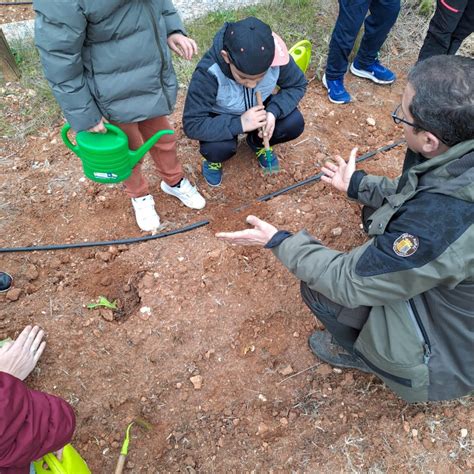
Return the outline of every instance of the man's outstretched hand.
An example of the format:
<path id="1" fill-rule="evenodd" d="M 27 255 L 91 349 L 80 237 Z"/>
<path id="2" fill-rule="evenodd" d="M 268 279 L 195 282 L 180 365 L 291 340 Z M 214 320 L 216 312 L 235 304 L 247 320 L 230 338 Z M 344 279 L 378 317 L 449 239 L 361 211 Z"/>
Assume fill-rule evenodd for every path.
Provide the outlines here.
<path id="1" fill-rule="evenodd" d="M 0 349 L 0 371 L 7 373 L 23 381 L 34 369 L 46 346 L 46 342 L 42 340 L 44 336 L 44 331 L 37 326 L 27 326 L 21 333 L 15 341 L 7 343 Z"/>
<path id="2" fill-rule="evenodd" d="M 246 220 L 251 225 L 255 228 L 232 232 L 221 232 L 216 234 L 216 237 L 235 245 L 251 246 L 252 245 L 265 246 L 278 231 L 274 226 L 254 216 L 249 215 Z"/>
<path id="3" fill-rule="evenodd" d="M 351 178 L 356 168 L 356 164 L 357 148 L 353 148 L 351 152 L 350 157 L 346 163 L 343 158 L 339 156 L 335 156 L 336 164 L 327 161 L 321 170 L 324 174 L 321 178 L 321 180 L 330 184 L 340 191 L 347 192 Z"/>

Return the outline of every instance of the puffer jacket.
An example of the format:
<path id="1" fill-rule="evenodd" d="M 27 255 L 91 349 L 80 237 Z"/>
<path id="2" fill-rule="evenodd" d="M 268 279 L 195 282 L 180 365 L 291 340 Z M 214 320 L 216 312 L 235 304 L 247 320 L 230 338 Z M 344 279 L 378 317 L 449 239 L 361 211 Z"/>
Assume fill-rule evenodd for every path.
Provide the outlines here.
<path id="1" fill-rule="evenodd" d="M 171 1 L 165 0 L 34 0 L 34 9 L 36 13 L 35 38 L 46 77 L 67 120 L 76 131 L 86 130 L 98 123 L 101 117 L 121 123 L 129 123 L 170 114 L 175 106 L 178 85 L 171 59 L 171 53 L 167 44 L 167 37 L 174 32 L 185 32 L 182 22 Z"/>
<path id="2" fill-rule="evenodd" d="M 312 289 L 321 293 L 335 302 L 349 308 L 371 306 L 370 315 L 354 346 L 357 353 L 399 396 L 410 402 L 453 399 L 474 392 L 474 140 L 469 140 L 452 147 L 446 152 L 434 158 L 421 160 L 404 174 L 402 187 L 399 179 L 393 180 L 382 177 L 368 176 L 361 170 L 353 174 L 348 192 L 348 196 L 377 210 L 370 217 L 369 242 L 346 253 L 331 250 L 304 231 L 291 236 L 282 234 L 281 242 L 272 250 L 285 266 Z"/>
<path id="3" fill-rule="evenodd" d="M 20 380 L 4 372 L 0 372 L 0 474 L 26 474 L 30 472 L 29 466 L 31 462 L 40 458 L 47 453 L 59 450 L 71 440 L 75 426 L 75 417 L 72 407 L 65 401 L 59 398 L 39 391 L 31 390 Z"/>

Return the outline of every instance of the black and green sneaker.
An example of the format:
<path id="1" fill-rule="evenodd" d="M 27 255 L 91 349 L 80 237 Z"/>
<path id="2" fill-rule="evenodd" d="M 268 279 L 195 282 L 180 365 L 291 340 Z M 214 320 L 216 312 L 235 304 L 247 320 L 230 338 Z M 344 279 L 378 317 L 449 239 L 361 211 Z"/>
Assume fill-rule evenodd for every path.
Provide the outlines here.
<path id="1" fill-rule="evenodd" d="M 220 185 L 222 181 L 222 163 L 217 163 L 211 162 L 203 158 L 202 163 L 202 173 L 204 178 L 209 186 L 216 187 Z"/>

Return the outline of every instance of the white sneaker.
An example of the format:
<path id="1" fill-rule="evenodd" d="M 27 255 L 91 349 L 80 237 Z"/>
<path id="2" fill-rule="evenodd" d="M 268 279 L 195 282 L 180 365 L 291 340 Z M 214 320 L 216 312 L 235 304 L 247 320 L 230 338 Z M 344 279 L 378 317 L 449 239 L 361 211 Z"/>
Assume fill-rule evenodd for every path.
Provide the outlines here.
<path id="1" fill-rule="evenodd" d="M 167 184 L 163 181 L 161 183 L 161 189 L 166 193 L 172 195 L 176 197 L 185 205 L 190 208 L 195 209 L 201 209 L 205 207 L 206 202 L 205 200 L 198 191 L 196 187 L 192 186 L 187 178 L 183 178 L 179 186 L 172 187 Z"/>
<path id="2" fill-rule="evenodd" d="M 134 210 L 137 223 L 141 230 L 147 232 L 153 231 L 159 228 L 160 224 L 160 220 L 158 214 L 156 213 L 154 199 L 150 194 L 145 196 L 131 199 Z"/>

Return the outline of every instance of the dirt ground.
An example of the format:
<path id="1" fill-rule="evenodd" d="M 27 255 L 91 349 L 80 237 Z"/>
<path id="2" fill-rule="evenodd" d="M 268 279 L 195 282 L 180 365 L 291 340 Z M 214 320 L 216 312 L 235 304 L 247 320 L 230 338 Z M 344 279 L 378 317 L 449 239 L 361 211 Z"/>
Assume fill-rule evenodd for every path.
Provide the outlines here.
<path id="1" fill-rule="evenodd" d="M 293 142 L 276 147 L 282 170 L 278 175 L 263 175 L 244 143 L 224 169 L 223 186 L 209 190 L 200 175 L 200 156 L 196 144 L 184 137 L 181 126 L 182 94 L 173 118 L 179 140 L 179 153 L 189 178 L 196 183 L 209 202 L 205 210 L 194 212 L 160 191 L 159 181 L 148 162 L 145 168 L 166 231 L 208 218 L 210 224 L 194 231 L 144 243 L 47 252 L 1 253 L 0 268 L 14 275 L 15 287 L 0 298 L 0 338 L 15 337 L 26 324 L 37 323 L 47 330 L 48 347 L 35 373 L 27 380 L 30 386 L 65 398 L 76 408 L 77 427 L 73 442 L 95 474 L 113 472 L 127 424 L 138 419 L 132 435 L 126 473 L 189 472 L 474 472 L 471 438 L 474 422 L 471 401 L 409 405 L 397 399 L 376 377 L 355 371 L 334 369 L 314 358 L 306 343 L 311 332 L 321 328 L 300 299 L 298 281 L 278 263 L 269 251 L 229 246 L 213 238 L 216 231 L 242 229 L 248 211 L 293 232 L 304 227 L 329 246 L 345 251 L 364 242 L 359 207 L 320 182 L 296 189 L 264 203 L 255 204 L 256 198 L 315 175 L 324 161 L 338 153 L 345 157 L 358 144 L 361 154 L 400 139 L 402 131 L 390 120 L 390 113 L 399 102 L 405 79 L 406 65 L 394 65 L 401 78 L 393 87 L 378 87 L 360 79 L 348 78 L 348 86 L 356 101 L 346 106 L 330 105 L 319 81 L 312 80 L 301 106 L 307 124 L 304 134 Z M 84 179 L 79 159 L 63 146 L 57 127 L 23 139 L 2 138 L 0 153 L 0 248 L 109 240 L 139 236 L 129 201 L 119 186 L 100 185 Z M 360 167 L 373 174 L 399 175 L 405 149 L 401 146 L 364 162 Z M 19 113 L 29 95 L 17 84 L 8 84 L 2 99 L 7 103 L 5 119 L 19 126 L 25 118 Z M 86 308 L 101 296 L 119 302 L 117 312 Z"/>

